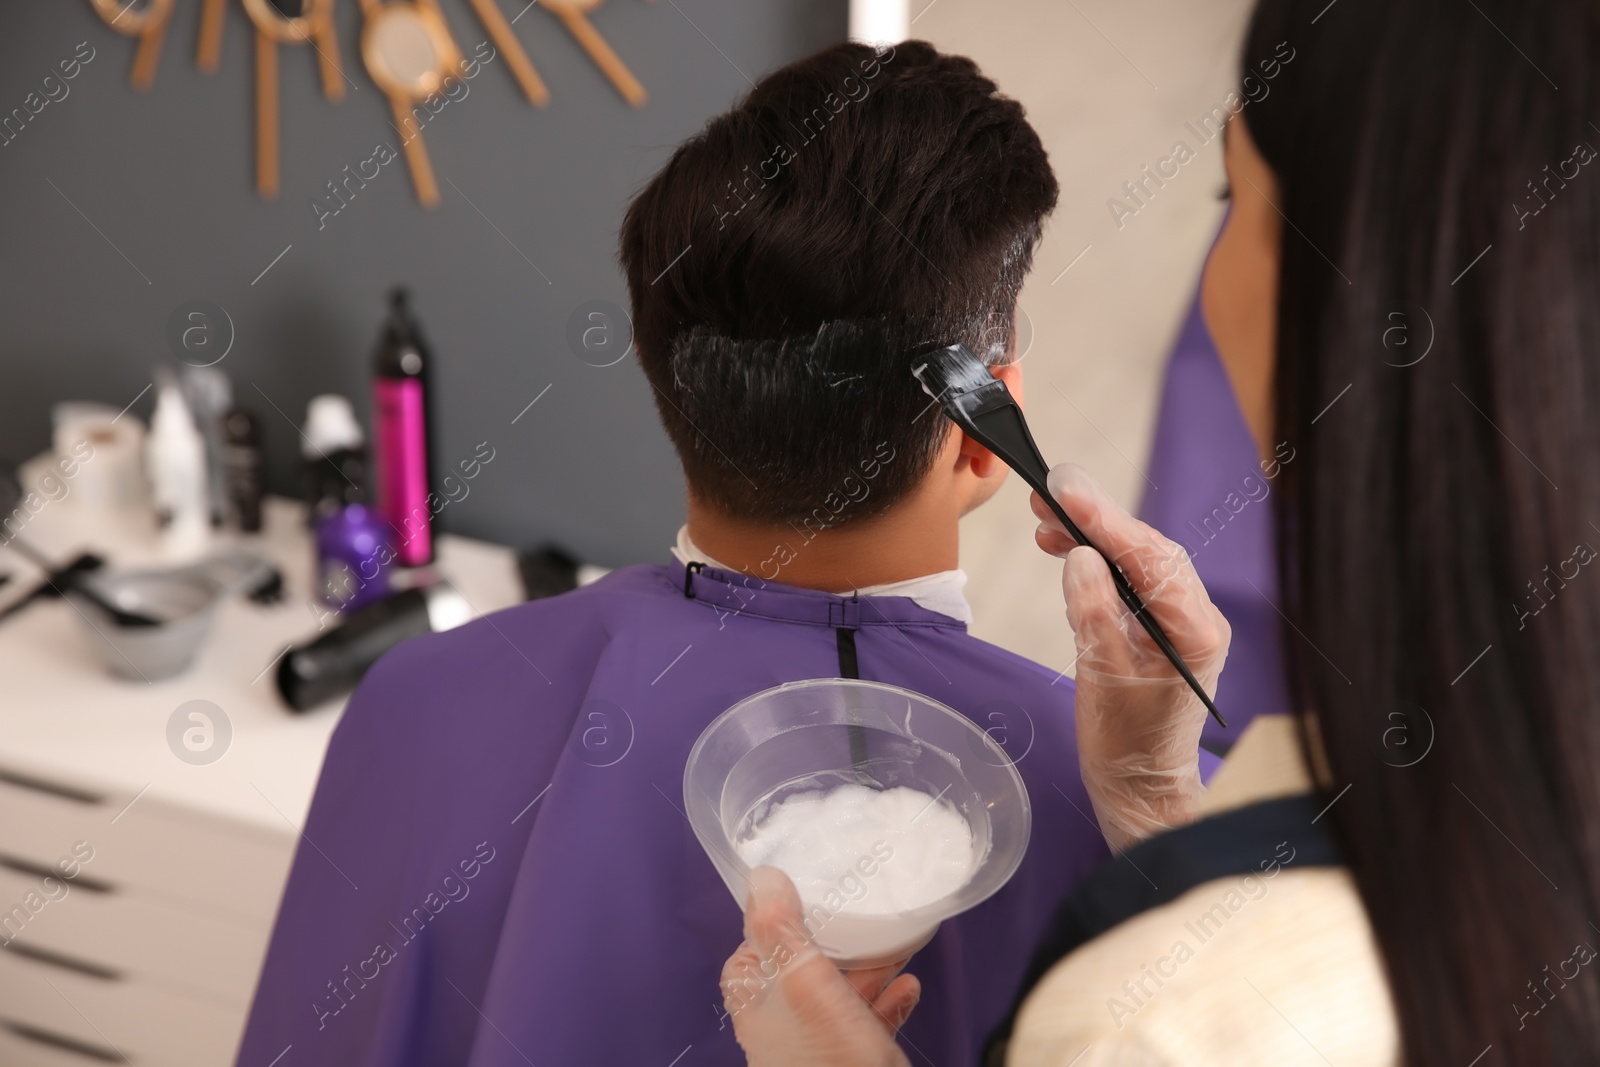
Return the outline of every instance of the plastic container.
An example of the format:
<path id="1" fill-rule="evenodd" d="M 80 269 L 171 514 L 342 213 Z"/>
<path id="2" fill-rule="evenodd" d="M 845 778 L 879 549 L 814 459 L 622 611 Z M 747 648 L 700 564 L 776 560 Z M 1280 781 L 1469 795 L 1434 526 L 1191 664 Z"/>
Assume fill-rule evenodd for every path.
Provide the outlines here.
<path id="1" fill-rule="evenodd" d="M 73 614 L 91 650 L 113 674 L 135 681 L 152 682 L 177 675 L 188 669 L 211 635 L 218 604 L 223 598 L 258 586 L 273 571 L 270 562 L 255 553 L 230 549 L 188 567 L 94 575 L 84 578 L 117 607 L 154 617 L 159 623 L 151 626 L 122 626 L 92 601 L 68 587 L 65 594 L 77 609 Z"/>
<path id="2" fill-rule="evenodd" d="M 735 849 L 776 805 L 791 795 L 856 783 L 879 789 L 907 786 L 925 792 L 962 814 L 972 831 L 976 861 L 968 883 L 945 897 L 907 912 L 870 914 L 852 913 L 848 901 L 836 908 L 823 901 L 803 900 L 806 927 L 820 950 L 844 969 L 872 967 L 903 959 L 927 943 L 943 921 L 978 904 L 1002 888 L 1020 865 L 1031 832 L 1031 806 L 1023 781 L 1005 752 L 970 720 L 945 705 L 912 691 L 881 683 L 840 679 L 818 679 L 790 683 L 752 695 L 724 711 L 704 730 L 691 751 L 684 771 L 684 808 L 697 837 L 741 908 L 746 904 L 748 869 Z M 861 869 L 870 893 L 870 862 Z"/>
<path id="3" fill-rule="evenodd" d="M 218 597 L 214 588 L 199 576 L 156 571 L 144 571 L 94 579 L 101 592 L 120 608 L 148 614 L 161 621 L 153 626 L 120 626 L 94 603 L 68 588 L 66 595 L 77 609 L 73 614 L 90 649 L 109 671 L 120 677 L 136 681 L 152 682 L 178 675 L 189 668 L 212 632 Z"/>

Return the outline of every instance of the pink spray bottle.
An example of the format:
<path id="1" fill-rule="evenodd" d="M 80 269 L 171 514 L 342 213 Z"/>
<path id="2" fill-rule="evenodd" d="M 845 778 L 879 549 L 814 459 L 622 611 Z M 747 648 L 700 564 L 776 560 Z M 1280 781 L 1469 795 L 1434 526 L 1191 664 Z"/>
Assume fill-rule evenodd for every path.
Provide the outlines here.
<path id="1" fill-rule="evenodd" d="M 431 445 L 428 388 L 432 358 L 409 311 L 405 289 L 397 288 L 390 293 L 391 309 L 376 350 L 373 413 L 378 515 L 391 526 L 397 562 L 406 567 L 430 563 L 434 555 L 431 506 L 429 450 Z"/>

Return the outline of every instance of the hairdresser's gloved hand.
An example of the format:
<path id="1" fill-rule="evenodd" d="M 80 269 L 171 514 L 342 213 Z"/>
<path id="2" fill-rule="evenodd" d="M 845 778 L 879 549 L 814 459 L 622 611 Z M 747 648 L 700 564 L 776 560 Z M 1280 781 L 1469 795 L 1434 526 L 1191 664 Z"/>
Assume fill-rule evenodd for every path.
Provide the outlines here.
<path id="1" fill-rule="evenodd" d="M 722 977 L 725 1007 L 750 1067 L 910 1067 L 892 1036 L 909 1016 L 920 996 L 920 984 L 914 976 L 899 974 L 902 964 L 843 973 L 810 941 L 801 921 L 801 903 L 792 882 L 781 871 L 765 866 L 752 872 L 744 922 L 745 941 L 725 964 Z"/>
<path id="2" fill-rule="evenodd" d="M 1035 538 L 1044 551 L 1065 559 L 1063 586 L 1068 618 L 1076 639 L 1076 723 L 1081 771 L 1103 833 L 1113 849 L 1121 851 L 1158 832 L 1194 820 L 1204 790 L 1199 773 L 1199 740 L 1208 712 L 1118 596 L 1105 560 L 1091 548 L 1077 546 L 1037 493 L 1031 503 L 1041 522 Z M 1086 537 L 1118 563 L 1173 645 L 1210 696 L 1214 693 L 1231 641 L 1231 627 L 1210 599 L 1184 550 L 1121 508 L 1081 467 L 1066 463 L 1049 471 L 1048 488 Z"/>

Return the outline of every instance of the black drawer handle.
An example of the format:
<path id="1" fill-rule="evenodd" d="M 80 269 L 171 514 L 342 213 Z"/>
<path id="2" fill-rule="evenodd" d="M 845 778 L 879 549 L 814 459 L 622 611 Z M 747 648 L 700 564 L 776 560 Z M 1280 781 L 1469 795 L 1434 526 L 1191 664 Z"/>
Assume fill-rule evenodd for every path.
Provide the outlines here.
<path id="1" fill-rule="evenodd" d="M 58 967 L 86 976 L 108 981 L 120 981 L 123 977 L 122 972 L 100 964 L 85 961 L 50 950 L 23 944 L 14 940 L 0 943 L 0 950 L 8 951 L 20 957 L 44 964 Z"/>
<path id="2" fill-rule="evenodd" d="M 103 805 L 106 801 L 105 797 L 79 788 L 62 784 L 0 767 L 0 781 L 8 784 L 89 805 Z"/>
<path id="3" fill-rule="evenodd" d="M 97 893 L 109 893 L 115 890 L 115 884 L 79 873 L 75 876 L 69 876 L 57 868 L 40 864 L 0 852 L 0 867 L 38 878 L 53 878 L 62 883 Z M 6 913 L 0 910 L 0 919 Z"/>
<path id="4" fill-rule="evenodd" d="M 27 1024 L 6 1020 L 0 1020 L 0 1025 L 17 1036 L 36 1043 L 75 1053 L 93 1061 L 111 1063 L 125 1063 L 130 1062 L 120 1052 L 47 1031 Z"/>

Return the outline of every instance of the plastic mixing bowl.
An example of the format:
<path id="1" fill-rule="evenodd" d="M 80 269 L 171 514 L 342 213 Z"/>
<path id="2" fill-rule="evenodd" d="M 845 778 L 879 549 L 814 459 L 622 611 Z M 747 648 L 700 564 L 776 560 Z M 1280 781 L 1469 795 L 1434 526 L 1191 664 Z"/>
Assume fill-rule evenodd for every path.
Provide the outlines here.
<path id="1" fill-rule="evenodd" d="M 216 590 L 199 576 L 150 570 L 94 578 L 101 591 L 118 607 L 146 614 L 160 621 L 152 626 L 120 626 L 98 606 L 69 589 L 66 595 L 77 609 L 73 614 L 90 648 L 111 672 L 129 680 L 151 682 L 178 675 L 190 667 L 213 629 L 218 597 Z"/>
<path id="2" fill-rule="evenodd" d="M 1011 878 L 1025 853 L 1031 829 L 1031 805 L 1023 782 L 1007 754 L 969 719 L 927 696 L 887 684 L 843 679 L 818 679 L 785 684 L 750 696 L 718 716 L 699 737 L 684 768 L 685 809 L 697 837 L 741 908 L 746 902 L 749 867 L 739 858 L 738 847 L 786 797 L 855 783 L 882 790 L 905 786 L 920 790 L 963 815 L 972 833 L 975 863 L 967 883 L 950 894 L 909 911 L 876 913 L 852 911 L 849 891 L 831 895 L 826 901 L 803 900 L 806 928 L 820 949 L 843 968 L 871 967 L 903 959 L 930 941 L 941 922 L 986 900 Z M 858 877 L 847 880 L 846 889 L 868 892 L 876 863 L 864 856 Z"/>

